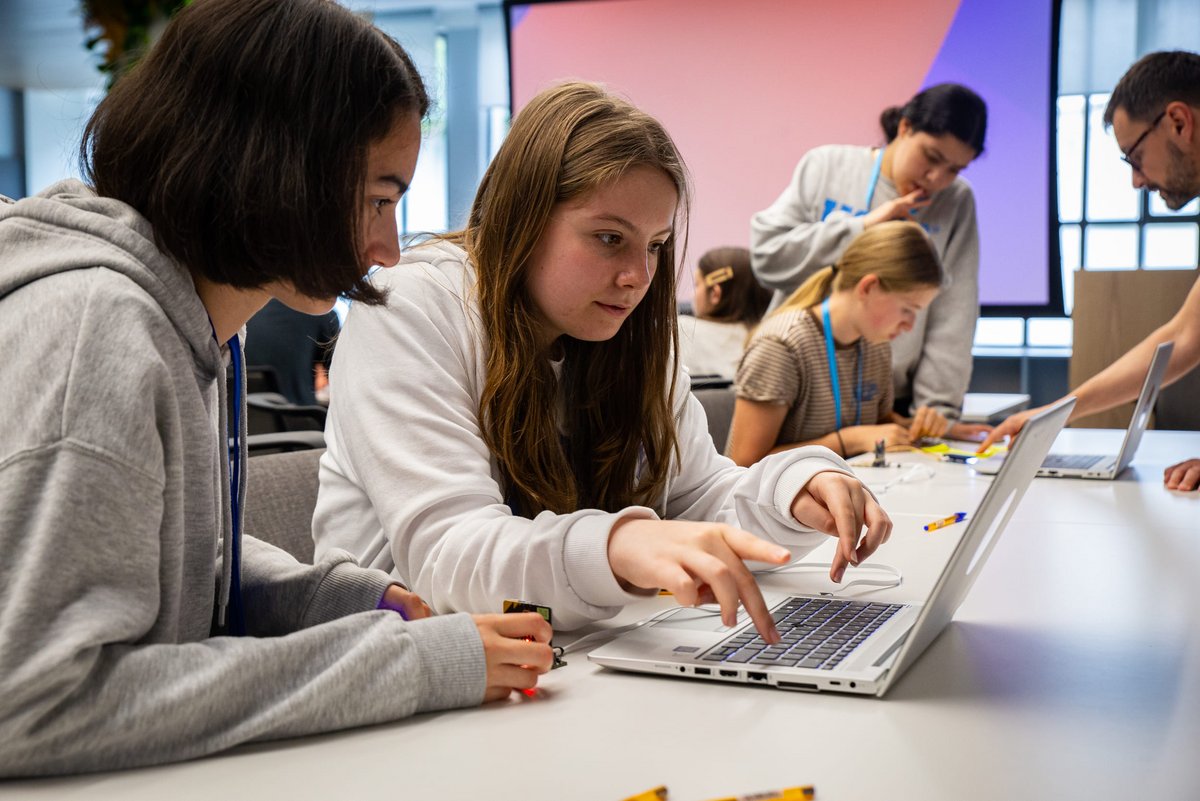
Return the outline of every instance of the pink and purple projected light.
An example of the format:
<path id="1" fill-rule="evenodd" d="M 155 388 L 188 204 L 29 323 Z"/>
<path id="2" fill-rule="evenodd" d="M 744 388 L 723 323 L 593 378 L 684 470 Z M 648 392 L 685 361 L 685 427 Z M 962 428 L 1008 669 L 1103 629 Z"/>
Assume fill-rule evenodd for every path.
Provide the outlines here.
<path id="1" fill-rule="evenodd" d="M 781 3 L 776 0 L 574 0 L 509 6 L 513 112 L 546 86 L 571 77 L 602 82 L 661 120 L 678 144 L 695 180 L 688 248 L 689 263 L 710 247 L 747 244 L 751 215 L 772 203 L 790 179 L 797 161 L 809 148 L 828 143 L 882 144 L 878 115 L 885 107 L 902 103 L 925 86 L 945 81 L 962 82 L 979 92 L 989 104 L 987 152 L 964 173 L 976 192 L 981 242 L 981 300 L 988 305 L 1042 306 L 1051 301 L 1049 260 L 1052 0 L 1013 0 L 1002 5 L 984 0 L 925 0 L 918 11 L 911 5 L 848 0 L 837 3 Z"/>

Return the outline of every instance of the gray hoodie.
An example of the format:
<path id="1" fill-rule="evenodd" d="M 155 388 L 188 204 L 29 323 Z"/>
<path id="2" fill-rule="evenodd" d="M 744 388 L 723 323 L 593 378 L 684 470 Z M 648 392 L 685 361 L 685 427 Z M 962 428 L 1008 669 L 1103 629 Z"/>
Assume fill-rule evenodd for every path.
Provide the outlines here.
<path id="1" fill-rule="evenodd" d="M 936 246 L 946 277 L 943 289 L 926 310 L 918 314 L 913 329 L 892 342 L 893 380 L 896 398 L 913 397 L 913 407 L 929 405 L 957 419 L 972 372 L 972 346 L 979 309 L 978 292 L 979 246 L 973 191 L 960 176 L 912 218 L 923 226 Z M 875 157 L 869 147 L 832 145 L 815 148 L 801 159 L 791 181 L 773 205 L 753 217 L 751 225 L 751 252 L 753 272 L 763 285 L 776 291 L 774 306 L 820 269 L 834 263 L 857 234 L 861 233 L 866 196 Z M 881 175 L 871 201 L 871 210 L 898 197 L 896 186 Z"/>
<path id="2" fill-rule="evenodd" d="M 345 552 L 331 552 L 315 566 L 300 565 L 285 552 L 247 536 L 242 539 L 241 583 L 249 637 L 211 636 L 217 601 L 227 596 L 231 545 L 229 486 L 221 445 L 227 348 L 219 347 L 188 273 L 156 249 L 149 223 L 129 207 L 69 180 L 16 203 L 0 197 L 0 340 L 7 344 L 0 388 L 0 776 L 66 773 L 152 764 L 196 757 L 246 742 L 335 730 L 481 702 L 485 683 L 485 654 L 471 618 L 457 614 L 409 624 L 391 611 L 373 611 L 392 579 L 382 572 L 357 567 Z"/>

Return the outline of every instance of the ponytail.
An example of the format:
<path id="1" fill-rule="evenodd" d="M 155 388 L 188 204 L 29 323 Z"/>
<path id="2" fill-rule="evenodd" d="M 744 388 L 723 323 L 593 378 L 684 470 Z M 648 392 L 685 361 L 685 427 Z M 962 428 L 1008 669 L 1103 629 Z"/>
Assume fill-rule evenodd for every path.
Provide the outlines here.
<path id="1" fill-rule="evenodd" d="M 811 276 L 769 316 L 786 311 L 804 310 L 816 306 L 835 292 L 852 289 L 867 275 L 876 276 L 885 292 L 903 292 L 922 287 L 941 287 L 943 273 L 934 245 L 918 223 L 894 220 L 877 224 L 859 234 L 845 250 L 835 265 L 824 267 Z"/>
<path id="2" fill-rule="evenodd" d="M 771 313 L 772 315 L 787 311 L 808 309 L 818 304 L 831 295 L 834 290 L 843 287 L 834 285 L 838 276 L 836 267 L 831 265 L 821 269 L 811 276 L 778 307 Z"/>

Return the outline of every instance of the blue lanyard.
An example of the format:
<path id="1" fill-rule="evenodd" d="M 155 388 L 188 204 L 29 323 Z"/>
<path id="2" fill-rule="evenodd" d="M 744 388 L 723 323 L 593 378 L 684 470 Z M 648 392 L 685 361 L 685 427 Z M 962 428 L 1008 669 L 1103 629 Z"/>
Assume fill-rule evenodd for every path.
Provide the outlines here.
<path id="1" fill-rule="evenodd" d="M 840 385 L 830 318 L 830 302 L 827 298 L 821 306 L 826 352 L 832 388 L 836 419 L 836 430 L 842 430 L 842 411 Z M 861 338 L 858 343 L 857 383 L 854 389 L 854 396 L 856 400 L 856 414 L 854 426 L 861 425 L 862 397 L 863 349 Z"/>
<path id="2" fill-rule="evenodd" d="M 231 514 L 232 518 L 232 558 L 229 609 L 229 632 L 235 636 L 243 636 L 245 632 L 244 614 L 240 584 L 240 524 L 241 520 L 240 511 L 241 504 L 240 489 L 244 458 L 240 440 L 240 426 L 242 410 L 242 386 L 243 378 L 241 349 L 239 340 L 236 334 L 227 343 L 230 349 L 234 381 L 232 411 L 231 415 L 232 435 L 226 439 L 229 445 Z"/>
<path id="3" fill-rule="evenodd" d="M 876 188 L 881 172 L 882 161 L 885 150 L 881 148 L 874 164 L 868 184 L 864 208 L 868 213 L 871 209 L 871 205 Z"/>

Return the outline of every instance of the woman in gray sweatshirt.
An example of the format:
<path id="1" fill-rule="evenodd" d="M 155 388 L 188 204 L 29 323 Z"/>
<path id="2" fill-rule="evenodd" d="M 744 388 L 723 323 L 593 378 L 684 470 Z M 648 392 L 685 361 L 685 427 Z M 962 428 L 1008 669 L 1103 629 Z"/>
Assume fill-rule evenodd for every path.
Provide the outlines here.
<path id="1" fill-rule="evenodd" d="M 245 459 L 240 328 L 272 297 L 309 314 L 327 311 L 340 293 L 367 304 L 383 303 L 384 295 L 361 280 L 367 268 L 400 260 L 394 209 L 413 175 L 428 100 L 419 76 L 401 46 L 340 5 L 322 0 L 198 0 L 180 13 L 142 64 L 117 83 L 86 126 L 83 161 L 88 184 L 67 180 L 25 200 L 0 202 L 0 340 L 8 343 L 0 395 L 0 777 L 82 772 L 194 758 L 249 741 L 294 736 L 392 720 L 423 711 L 470 705 L 533 685 L 550 664 L 549 626 L 536 615 L 426 617 L 424 605 L 383 572 L 360 568 L 342 551 L 307 566 L 240 531 Z M 234 402 L 226 404 L 226 373 L 232 366 Z"/>
<path id="2" fill-rule="evenodd" d="M 752 266 L 761 284 L 776 291 L 774 307 L 819 270 L 836 262 L 853 238 L 866 228 L 891 219 L 911 219 L 921 224 L 937 247 L 945 277 L 942 293 L 917 318 L 913 329 L 892 342 L 892 370 L 897 412 L 906 418 L 918 407 L 929 406 L 952 420 L 959 416 L 972 369 L 971 348 L 979 310 L 978 291 L 979 248 L 973 192 L 959 172 L 983 152 L 987 119 L 986 103 L 970 89 L 956 84 L 938 84 L 917 94 L 905 106 L 886 109 L 880 119 L 888 143 L 883 149 L 843 145 L 822 146 L 803 155 L 788 186 L 771 206 L 753 217 L 751 225 Z"/>

